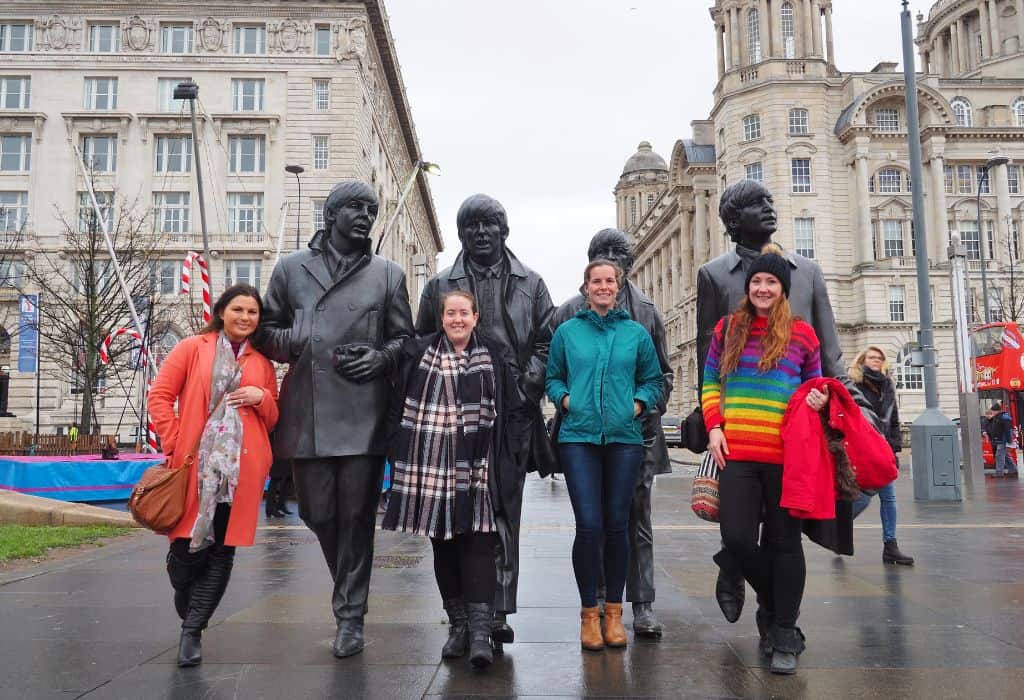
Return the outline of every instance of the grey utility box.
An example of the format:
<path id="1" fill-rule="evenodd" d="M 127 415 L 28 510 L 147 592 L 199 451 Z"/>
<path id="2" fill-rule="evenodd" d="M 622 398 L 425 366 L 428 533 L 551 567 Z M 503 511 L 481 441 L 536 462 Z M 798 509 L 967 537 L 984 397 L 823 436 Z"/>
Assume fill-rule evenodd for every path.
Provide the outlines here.
<path id="1" fill-rule="evenodd" d="M 912 470 L 914 485 L 914 497 L 918 500 L 947 501 L 962 501 L 959 457 L 960 453 L 959 438 L 956 426 L 937 409 L 926 409 L 911 426 Z"/>

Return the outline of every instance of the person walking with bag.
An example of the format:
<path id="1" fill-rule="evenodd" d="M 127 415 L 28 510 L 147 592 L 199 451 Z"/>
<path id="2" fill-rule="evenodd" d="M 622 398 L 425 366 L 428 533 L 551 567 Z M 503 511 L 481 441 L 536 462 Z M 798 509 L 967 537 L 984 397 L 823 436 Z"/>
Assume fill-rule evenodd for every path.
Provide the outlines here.
<path id="1" fill-rule="evenodd" d="M 640 474 L 644 446 L 642 417 L 661 397 L 663 377 L 655 346 L 648 332 L 615 304 L 624 276 L 623 270 L 610 260 L 594 259 L 584 270 L 584 289 L 588 305 L 558 327 L 552 339 L 547 367 L 546 388 L 549 399 L 564 414 L 558 436 L 560 459 L 577 524 L 572 559 L 581 601 L 581 647 L 594 651 L 628 644 L 622 621 L 622 602 L 629 559 L 628 525 L 633 494 Z M 603 633 L 601 628 L 597 592 L 602 565 L 606 592 Z"/>
<path id="2" fill-rule="evenodd" d="M 525 402 L 520 398 L 507 349 L 475 331 L 479 317 L 475 296 L 459 289 L 443 294 L 441 311 L 442 331 L 406 341 L 399 356 L 397 385 L 389 414 L 389 461 L 393 466 L 392 484 L 382 528 L 428 536 L 433 547 L 435 576 L 450 622 L 450 635 L 442 650 L 442 658 L 459 658 L 469 653 L 472 666 L 482 668 L 492 665 L 491 628 L 497 576 L 495 553 L 500 544 L 496 524 L 519 506 L 509 501 L 518 497 L 523 468 L 514 451 L 526 440 L 529 417 Z"/>
<path id="3" fill-rule="evenodd" d="M 793 317 L 788 301 L 791 279 L 790 266 L 777 246 L 769 245 L 750 264 L 745 279 L 746 297 L 732 316 L 717 322 L 704 369 L 701 402 L 709 437 L 709 449 L 720 471 L 720 532 L 726 547 L 736 556 L 745 578 L 757 592 L 759 607 L 756 618 L 763 654 L 771 656 L 771 672 L 790 675 L 797 670 L 797 658 L 804 648 L 804 636 L 796 625 L 806 577 L 801 521 L 781 507 L 783 450 L 781 427 L 789 399 L 804 381 L 821 376 L 820 344 L 812 326 Z M 827 406 L 828 394 L 815 390 L 808 393 L 807 402 L 816 411 Z M 765 530 L 765 547 L 758 544 L 759 527 L 763 519 Z"/>
<path id="4" fill-rule="evenodd" d="M 901 429 L 894 384 L 889 374 L 889 368 L 885 352 L 876 346 L 870 346 L 857 355 L 847 374 L 871 403 L 875 413 L 879 418 L 882 433 L 895 456 L 902 450 Z M 883 541 L 883 562 L 905 565 L 914 565 L 914 559 L 900 551 L 896 538 L 897 507 L 894 481 L 876 491 L 879 499 Z M 873 494 L 864 491 L 854 503 L 852 512 L 855 518 L 867 508 Z"/>
<path id="5" fill-rule="evenodd" d="M 226 289 L 212 308 L 212 321 L 200 333 L 182 341 L 167 355 L 149 393 L 149 410 L 171 467 L 189 469 L 184 515 L 168 534 L 170 545 L 166 561 L 176 609 L 182 621 L 177 664 L 186 668 L 202 662 L 201 636 L 227 588 L 233 566 L 236 547 L 253 545 L 263 488 L 273 460 L 268 436 L 278 420 L 276 372 L 270 362 L 247 342 L 258 327 L 263 306 L 257 289 L 240 283 Z"/>

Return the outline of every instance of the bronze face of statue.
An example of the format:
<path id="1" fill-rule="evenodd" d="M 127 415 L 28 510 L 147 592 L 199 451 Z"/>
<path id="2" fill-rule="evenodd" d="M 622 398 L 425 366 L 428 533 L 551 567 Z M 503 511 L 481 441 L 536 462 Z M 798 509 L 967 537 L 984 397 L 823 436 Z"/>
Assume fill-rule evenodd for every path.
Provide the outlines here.
<path id="1" fill-rule="evenodd" d="M 614 262 L 620 266 L 628 278 L 634 261 L 633 244 L 627 233 L 611 227 L 600 231 L 592 238 L 588 250 L 588 259 L 592 261 L 598 259 L 608 260 Z"/>
<path id="2" fill-rule="evenodd" d="M 506 212 L 498 201 L 486 195 L 478 194 L 466 199 L 460 207 L 457 216 L 458 235 L 464 251 L 473 263 L 482 267 L 490 267 L 499 262 L 505 255 L 505 244 L 509 231 Z"/>
<path id="3" fill-rule="evenodd" d="M 360 181 L 346 181 L 338 185 L 332 190 L 324 204 L 324 218 L 325 228 L 331 244 L 343 256 L 366 248 L 370 233 L 377 216 L 379 203 L 375 191 L 368 185 Z"/>
<path id="4" fill-rule="evenodd" d="M 762 183 L 752 180 L 743 180 L 726 189 L 722 195 L 719 208 L 720 216 L 732 240 L 744 248 L 759 251 L 770 241 L 777 228 L 777 215 L 772 195 Z"/>

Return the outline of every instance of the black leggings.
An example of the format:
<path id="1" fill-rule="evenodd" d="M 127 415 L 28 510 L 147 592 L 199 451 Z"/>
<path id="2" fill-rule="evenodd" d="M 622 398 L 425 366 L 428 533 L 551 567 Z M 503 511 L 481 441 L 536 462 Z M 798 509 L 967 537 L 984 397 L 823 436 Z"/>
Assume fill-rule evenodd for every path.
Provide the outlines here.
<path id="1" fill-rule="evenodd" d="M 221 503 L 216 506 L 213 525 L 215 544 L 200 551 L 193 553 L 189 551 L 190 538 L 176 538 L 170 544 L 169 551 L 182 562 L 187 564 L 200 562 L 205 560 L 213 549 L 217 549 L 226 553 L 233 554 L 236 548 L 224 546 L 225 537 L 231 510 L 231 504 Z"/>
<path id="2" fill-rule="evenodd" d="M 496 533 L 468 533 L 459 535 L 449 540 L 430 538 L 433 548 L 435 577 L 443 600 L 459 599 L 471 603 L 493 603 L 496 586 L 495 549 L 499 542 Z"/>
<path id="3" fill-rule="evenodd" d="M 774 613 L 775 623 L 782 627 L 794 627 L 797 621 L 806 578 L 806 568 L 801 538 L 802 522 L 780 507 L 782 484 L 782 465 L 729 460 L 720 475 L 720 531 L 726 547 L 739 564 L 746 579 L 757 592 L 759 601 Z M 758 529 L 763 516 L 765 536 L 763 547 L 758 544 Z"/>

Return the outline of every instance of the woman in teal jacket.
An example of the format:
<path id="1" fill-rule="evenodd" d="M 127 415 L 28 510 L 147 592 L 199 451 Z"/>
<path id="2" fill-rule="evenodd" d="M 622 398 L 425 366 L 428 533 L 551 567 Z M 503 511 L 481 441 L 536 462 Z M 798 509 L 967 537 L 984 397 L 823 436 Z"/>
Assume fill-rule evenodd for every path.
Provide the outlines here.
<path id="1" fill-rule="evenodd" d="M 576 520 L 572 560 L 581 600 L 581 645 L 587 650 L 626 646 L 627 638 L 620 619 L 629 553 L 627 530 L 631 501 L 642 461 L 643 441 L 641 415 L 659 399 L 663 379 L 653 341 L 643 327 L 630 319 L 626 311 L 614 308 L 623 277 L 621 268 L 608 260 L 594 260 L 584 271 L 584 290 L 589 306 L 557 328 L 550 346 L 546 385 L 548 397 L 564 413 L 558 438 L 561 461 Z M 596 596 L 602 562 L 606 587 L 605 626 L 602 634 Z"/>

